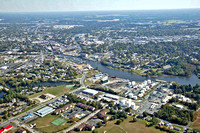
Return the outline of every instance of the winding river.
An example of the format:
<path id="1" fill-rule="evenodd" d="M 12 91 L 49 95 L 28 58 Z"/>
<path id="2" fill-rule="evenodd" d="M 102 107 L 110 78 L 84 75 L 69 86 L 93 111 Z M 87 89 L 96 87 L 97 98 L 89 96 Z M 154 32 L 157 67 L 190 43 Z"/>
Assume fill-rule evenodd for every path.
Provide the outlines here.
<path id="1" fill-rule="evenodd" d="M 177 82 L 182 85 L 185 84 L 191 84 L 193 86 L 197 84 L 197 83 L 200 84 L 200 79 L 194 75 L 193 75 L 189 77 L 172 76 L 164 75 L 165 76 L 153 77 L 145 77 L 132 73 L 125 71 L 113 69 L 107 67 L 102 65 L 101 63 L 93 61 L 81 59 L 81 58 L 62 54 L 61 56 L 65 56 L 70 59 L 78 63 L 82 63 L 81 62 L 85 63 L 85 62 L 89 64 L 93 67 L 98 67 L 99 70 L 105 73 L 106 73 L 111 76 L 115 76 L 119 78 L 128 79 L 132 81 L 141 82 L 147 79 L 151 79 L 153 80 L 157 79 L 171 82 L 173 81 Z"/>

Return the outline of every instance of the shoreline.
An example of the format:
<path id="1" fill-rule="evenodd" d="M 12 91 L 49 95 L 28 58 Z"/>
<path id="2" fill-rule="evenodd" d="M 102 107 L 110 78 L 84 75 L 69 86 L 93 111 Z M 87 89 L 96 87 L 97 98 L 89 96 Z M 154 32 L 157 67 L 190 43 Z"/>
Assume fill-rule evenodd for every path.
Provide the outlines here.
<path id="1" fill-rule="evenodd" d="M 90 60 L 85 58 L 82 58 L 78 56 L 76 56 L 69 54 L 63 53 L 63 55 L 75 57 L 80 58 L 80 59 L 90 61 L 97 62 L 106 67 L 110 69 L 124 71 L 128 72 L 132 74 L 135 74 L 139 76 L 152 78 L 163 77 L 161 76 L 166 77 L 176 77 L 185 78 L 189 78 L 193 75 L 195 75 L 198 79 L 198 76 L 193 73 L 191 75 L 187 76 L 172 75 L 162 74 L 161 75 L 157 75 L 151 76 L 153 75 L 148 75 L 144 74 L 144 75 L 137 72 L 131 71 L 129 71 L 133 69 L 128 70 L 123 68 L 122 69 L 116 68 L 112 68 L 114 67 L 104 65 L 99 61 Z"/>

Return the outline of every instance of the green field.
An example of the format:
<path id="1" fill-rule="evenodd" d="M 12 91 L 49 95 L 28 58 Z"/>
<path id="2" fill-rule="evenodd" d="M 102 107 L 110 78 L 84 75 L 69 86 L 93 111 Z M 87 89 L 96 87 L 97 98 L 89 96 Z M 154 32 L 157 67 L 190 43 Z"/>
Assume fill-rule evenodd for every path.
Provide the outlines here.
<path id="1" fill-rule="evenodd" d="M 200 112 L 199 110 L 197 119 L 193 122 L 191 123 L 190 127 L 199 131 L 200 131 Z"/>
<path id="2" fill-rule="evenodd" d="M 37 119 L 27 124 L 34 123 L 38 124 L 37 125 L 36 130 L 40 131 L 38 132 L 43 132 L 48 133 L 57 132 L 63 129 L 67 128 L 72 125 L 72 123 L 68 123 L 65 119 L 65 122 L 64 122 L 58 126 L 57 126 L 51 123 L 54 121 L 60 118 L 60 115 L 54 115 L 48 114 L 50 115 L 47 115 L 41 118 L 37 118 Z"/>
<path id="3" fill-rule="evenodd" d="M 65 122 L 66 120 L 59 118 L 51 122 L 53 124 L 57 126 L 58 126 Z"/>
<path id="4" fill-rule="evenodd" d="M 48 87 L 44 90 L 42 92 L 36 93 L 32 95 L 29 96 L 29 98 L 33 98 L 39 96 L 39 95 L 48 93 L 52 94 L 56 96 L 60 96 L 61 95 L 69 92 L 70 90 L 70 88 L 66 88 L 66 85 L 60 85 L 62 86 L 52 87 Z"/>
<path id="5" fill-rule="evenodd" d="M 146 127 L 146 121 L 144 120 L 140 120 L 140 119 L 136 122 L 135 123 L 131 122 L 131 121 L 133 117 L 127 116 L 129 117 L 125 120 L 119 125 L 117 125 L 115 124 L 116 120 L 114 121 L 108 121 L 105 127 L 103 127 L 95 129 L 96 131 L 97 129 L 98 133 L 102 133 L 106 131 L 108 133 L 163 133 L 163 132 L 153 127 Z M 83 131 L 80 133 L 92 133 L 89 131 Z"/>

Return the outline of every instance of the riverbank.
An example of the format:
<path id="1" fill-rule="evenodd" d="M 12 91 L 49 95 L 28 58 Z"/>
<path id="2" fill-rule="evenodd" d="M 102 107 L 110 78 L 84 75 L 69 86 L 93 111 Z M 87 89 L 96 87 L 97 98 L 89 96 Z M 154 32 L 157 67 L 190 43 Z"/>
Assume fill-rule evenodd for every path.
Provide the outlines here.
<path id="1" fill-rule="evenodd" d="M 200 83 L 200 79 L 194 75 L 192 75 L 189 77 L 171 76 L 167 75 L 163 75 L 156 77 L 151 77 L 141 76 L 135 73 L 130 73 L 129 71 L 125 71 L 109 68 L 108 67 L 103 65 L 99 62 L 87 60 L 83 59 L 79 57 L 72 56 L 66 55 L 61 54 L 61 56 L 64 56 L 78 63 L 80 63 L 81 62 L 90 64 L 93 68 L 97 68 L 102 72 L 106 73 L 112 77 L 113 76 L 115 76 L 122 79 L 129 79 L 130 81 L 143 82 L 145 80 L 149 79 L 154 80 L 159 79 L 157 80 L 162 80 L 170 82 L 174 81 L 175 82 L 179 83 L 181 85 L 187 84 L 191 84 L 193 86 L 197 84 L 198 83 Z"/>

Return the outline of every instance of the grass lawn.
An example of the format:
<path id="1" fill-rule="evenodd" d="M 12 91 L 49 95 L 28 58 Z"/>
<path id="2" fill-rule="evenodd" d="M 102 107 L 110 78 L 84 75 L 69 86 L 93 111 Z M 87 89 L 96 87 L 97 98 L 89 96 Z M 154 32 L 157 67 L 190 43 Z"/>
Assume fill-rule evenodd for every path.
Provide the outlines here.
<path id="1" fill-rule="evenodd" d="M 139 75 L 144 75 L 142 76 L 146 75 L 146 73 L 142 73 L 147 69 L 144 69 L 140 70 L 133 70 L 133 72 Z"/>
<path id="2" fill-rule="evenodd" d="M 48 93 L 52 94 L 56 96 L 59 96 L 66 93 L 70 91 L 70 88 L 66 88 L 66 85 L 60 85 L 62 86 L 52 87 L 48 87 L 44 90 L 42 92 L 36 93 L 32 95 L 29 96 L 29 98 L 33 98 L 39 96 L 39 95 Z"/>
<path id="3" fill-rule="evenodd" d="M 99 128 L 95 129 L 96 131 L 97 129 L 98 133 L 104 133 L 102 132 L 107 131 L 107 133 L 163 133 L 163 132 L 159 130 L 154 128 L 155 127 L 146 127 L 146 121 L 144 120 L 140 120 L 140 118 L 137 122 L 133 123 L 129 121 L 131 121 L 133 117 L 129 116 L 127 116 L 129 117 L 125 120 L 119 125 L 117 125 L 115 124 L 116 120 L 114 121 L 108 121 L 106 126 L 104 127 Z M 87 131 L 83 131 L 80 133 L 92 133 L 88 131 Z"/>
<path id="4" fill-rule="evenodd" d="M 50 114 L 44 117 L 40 118 L 39 118 L 29 123 L 29 124 L 32 123 L 36 123 L 37 125 L 36 129 L 41 132 L 45 132 L 50 133 L 55 132 L 59 130 L 61 130 L 70 126 L 71 124 L 72 123 L 67 123 L 67 121 L 63 122 L 61 125 L 57 126 L 51 123 L 53 121 L 58 119 L 59 118 L 61 117 L 58 115 L 52 115 Z"/>
<path id="5" fill-rule="evenodd" d="M 88 71 L 87 72 L 86 77 L 94 77 L 94 75 L 100 74 L 96 71 L 94 70 L 90 70 Z"/>
<path id="6" fill-rule="evenodd" d="M 199 131 L 200 131 L 200 111 L 198 111 L 198 116 L 196 120 L 195 121 L 191 123 L 190 127 Z"/>
<path id="7" fill-rule="evenodd" d="M 87 87 L 87 85 L 92 85 L 93 83 L 89 81 L 86 79 L 85 78 L 84 83 Z"/>
<path id="8" fill-rule="evenodd" d="M 113 126 L 109 131 L 108 129 L 108 133 L 126 133 L 121 127 L 117 126 Z"/>

